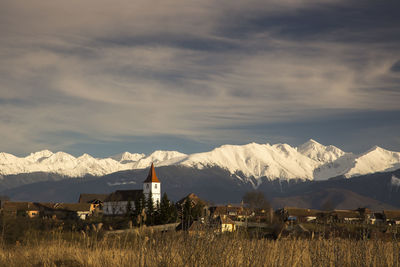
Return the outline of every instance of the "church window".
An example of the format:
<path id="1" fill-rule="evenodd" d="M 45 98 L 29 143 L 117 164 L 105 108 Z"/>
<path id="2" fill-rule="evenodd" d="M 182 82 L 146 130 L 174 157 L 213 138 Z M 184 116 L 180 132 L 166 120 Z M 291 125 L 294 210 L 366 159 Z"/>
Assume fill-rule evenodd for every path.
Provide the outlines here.
<path id="1" fill-rule="evenodd" d="M 155 188 L 157 189 L 157 184 L 155 184 Z"/>
<path id="2" fill-rule="evenodd" d="M 149 188 L 149 184 L 146 184 L 146 188 Z"/>

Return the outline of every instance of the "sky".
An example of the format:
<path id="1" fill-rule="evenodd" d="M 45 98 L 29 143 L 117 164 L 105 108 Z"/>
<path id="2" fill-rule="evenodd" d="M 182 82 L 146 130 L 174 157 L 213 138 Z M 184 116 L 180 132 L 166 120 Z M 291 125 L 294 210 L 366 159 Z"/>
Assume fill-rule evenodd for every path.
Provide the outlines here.
<path id="1" fill-rule="evenodd" d="M 65 1 L 43 0 L 39 1 L 1 0 L 0 6 L 0 151 L 22 156 L 38 150 L 64 151 L 77 156 L 86 153 L 100 157 L 112 155 L 126 151 L 148 153 L 158 149 L 190 153 L 206 151 L 223 144 L 270 143 L 287 143 L 296 147 L 311 138 L 325 145 L 332 144 L 346 151 L 360 153 L 375 145 L 400 152 L 400 28 L 400 1 L 345 0 L 273 0 L 267 1 L 205 0 L 199 1 L 177 0 L 163 1 L 107 0 Z"/>

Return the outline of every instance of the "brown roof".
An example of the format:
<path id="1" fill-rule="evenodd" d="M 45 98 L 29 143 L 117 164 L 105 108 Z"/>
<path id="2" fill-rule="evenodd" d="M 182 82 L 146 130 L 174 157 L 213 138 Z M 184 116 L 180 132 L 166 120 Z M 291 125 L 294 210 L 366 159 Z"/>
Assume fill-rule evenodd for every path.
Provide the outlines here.
<path id="1" fill-rule="evenodd" d="M 294 216 L 298 217 L 305 216 L 315 216 L 321 211 L 310 209 L 299 208 L 289 207 L 285 207 L 284 210 L 290 216 Z"/>
<path id="2" fill-rule="evenodd" d="M 103 201 L 105 202 L 109 202 L 128 201 L 134 201 L 138 199 L 142 196 L 143 192 L 143 190 L 118 190 L 108 195 L 108 197 Z"/>
<path id="3" fill-rule="evenodd" d="M 359 212 L 358 211 L 350 210 L 334 210 L 331 214 L 335 216 L 339 219 L 350 218 L 359 218 L 361 217 Z"/>
<path id="4" fill-rule="evenodd" d="M 387 220 L 388 219 L 400 219 L 400 210 L 384 210 L 383 213 Z"/>
<path id="5" fill-rule="evenodd" d="M 56 203 L 54 207 L 59 210 L 74 211 L 90 211 L 91 205 L 90 203 Z"/>
<path id="6" fill-rule="evenodd" d="M 213 206 L 215 207 L 210 207 L 210 211 L 214 216 L 223 215 L 247 215 L 251 214 L 251 212 L 249 208 L 244 207 L 226 206 Z"/>
<path id="7" fill-rule="evenodd" d="M 90 211 L 91 205 L 90 203 L 51 203 L 29 202 L 6 202 L 4 205 L 4 211 L 17 211 L 21 210 L 26 211 L 49 210 L 56 210 L 77 211 Z"/>
<path id="8" fill-rule="evenodd" d="M 90 211 L 91 208 L 91 204 L 89 203 L 34 203 L 42 210 L 57 210 L 72 211 L 76 212 L 77 211 Z"/>
<path id="9" fill-rule="evenodd" d="M 79 201 L 77 202 L 82 203 L 92 203 L 97 201 L 104 202 L 104 200 L 110 195 L 108 194 L 87 194 L 83 193 L 85 194 L 80 194 Z"/>
<path id="10" fill-rule="evenodd" d="M 39 210 L 39 208 L 35 203 L 31 202 L 10 202 L 8 201 L 4 203 L 3 210 L 6 211 L 10 212 L 15 211 L 35 211 Z"/>
<path id="11" fill-rule="evenodd" d="M 149 173 L 146 179 L 143 183 L 160 183 L 160 182 L 157 177 L 154 166 L 153 162 L 150 168 Z"/>

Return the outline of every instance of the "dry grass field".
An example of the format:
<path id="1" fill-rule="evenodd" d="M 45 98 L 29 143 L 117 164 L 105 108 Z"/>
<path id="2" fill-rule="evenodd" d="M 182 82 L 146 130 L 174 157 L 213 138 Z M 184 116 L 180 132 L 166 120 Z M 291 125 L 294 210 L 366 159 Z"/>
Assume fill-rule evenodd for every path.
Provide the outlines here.
<path id="1" fill-rule="evenodd" d="M 214 236 L 214 235 L 191 236 L 184 233 L 170 233 L 162 234 L 138 233 L 113 236 L 105 236 L 99 237 L 94 234 L 90 236 L 83 233 L 53 233 L 46 237 L 36 235 L 32 235 L 23 242 L 11 246 L 5 245 L 0 248 L 0 266 L 7 266 L 168 266 L 281 266 L 400 266 L 400 243 L 395 241 L 369 240 L 357 240 L 333 238 L 329 239 L 282 239 L 277 241 L 265 239 L 250 238 L 240 234 Z"/>

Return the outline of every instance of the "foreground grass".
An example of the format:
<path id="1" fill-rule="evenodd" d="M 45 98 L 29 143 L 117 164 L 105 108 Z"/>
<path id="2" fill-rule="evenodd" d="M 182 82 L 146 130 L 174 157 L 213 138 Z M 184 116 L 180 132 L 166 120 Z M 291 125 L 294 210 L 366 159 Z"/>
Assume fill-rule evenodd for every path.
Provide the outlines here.
<path id="1" fill-rule="evenodd" d="M 85 233 L 69 235 L 53 234 L 51 238 L 40 236 L 33 236 L 23 243 L 0 248 L 0 266 L 7 266 L 400 266 L 399 254 L 400 250 L 399 242 L 375 240 L 360 241 L 345 239 L 307 240 L 297 239 L 293 240 L 285 239 L 276 241 L 265 239 L 252 239 L 239 234 L 215 236 L 211 235 L 197 236 L 190 236 L 184 233 L 152 234 L 139 233 L 126 235 L 98 237 L 94 235 L 89 238 Z"/>

